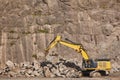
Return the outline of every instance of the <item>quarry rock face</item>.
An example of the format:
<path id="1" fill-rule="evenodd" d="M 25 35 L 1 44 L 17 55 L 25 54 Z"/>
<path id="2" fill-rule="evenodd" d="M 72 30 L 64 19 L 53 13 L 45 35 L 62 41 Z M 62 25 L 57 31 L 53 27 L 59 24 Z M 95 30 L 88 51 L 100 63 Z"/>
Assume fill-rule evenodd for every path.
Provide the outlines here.
<path id="1" fill-rule="evenodd" d="M 1 68 L 5 68 L 7 60 L 8 62 L 9 60 L 8 67 L 13 66 L 13 62 L 19 64 L 23 63 L 27 66 L 30 64 L 25 62 L 33 62 L 35 59 L 39 61 L 44 61 L 45 59 L 44 51 L 48 44 L 53 40 L 56 35 L 61 35 L 63 40 L 66 38 L 70 39 L 72 41 L 77 43 L 81 43 L 91 58 L 111 58 L 113 63 L 116 62 L 115 65 L 118 67 L 117 65 L 120 65 L 120 11 L 120 1 L 118 0 L 0 0 L 0 66 Z M 49 55 L 46 60 L 51 60 L 55 64 L 59 57 L 65 58 L 66 60 L 75 59 L 80 63 L 82 59 L 81 55 L 76 52 L 73 50 L 65 46 L 59 44 L 59 45 L 50 50 Z M 28 75 L 32 75 L 30 71 L 24 72 L 24 71 L 21 73 Z M 37 69 L 38 68 L 38 64 L 36 62 L 34 67 Z M 57 56 L 55 56 L 49 57 L 53 54 L 57 54 Z M 39 75 L 36 71 L 32 74 Z M 47 68 L 45 68 L 46 72 L 50 73 L 49 72 Z M 9 74 L 13 74 L 15 75 L 13 71 Z M 52 75 L 45 75 L 48 76 L 54 76 L 54 74 Z M 74 71 L 73 69 L 73 72 L 71 71 L 72 74 Z M 57 75 L 57 72 L 53 72 L 56 73 Z"/>

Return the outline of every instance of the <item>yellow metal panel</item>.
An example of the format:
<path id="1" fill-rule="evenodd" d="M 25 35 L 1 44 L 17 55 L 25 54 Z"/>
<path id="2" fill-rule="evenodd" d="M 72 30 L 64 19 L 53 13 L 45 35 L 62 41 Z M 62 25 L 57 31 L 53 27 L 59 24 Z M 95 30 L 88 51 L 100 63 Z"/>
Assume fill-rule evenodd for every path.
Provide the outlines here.
<path id="1" fill-rule="evenodd" d="M 48 51 L 55 46 L 58 42 L 59 41 L 61 40 L 61 36 L 57 36 L 49 45 L 45 50 Z"/>
<path id="2" fill-rule="evenodd" d="M 89 58 L 88 54 L 82 49 L 80 50 L 81 52 L 81 54 L 85 60 L 88 60 Z"/>
<path id="3" fill-rule="evenodd" d="M 64 45 L 73 49 L 82 55 L 82 57 L 86 60 L 90 59 L 89 58 L 88 54 L 84 51 L 80 45 L 72 44 L 61 40 L 60 42 L 59 40 L 59 43 Z"/>
<path id="4" fill-rule="evenodd" d="M 110 62 L 106 62 L 106 67 L 109 71 L 111 68 L 111 63 Z"/>
<path id="5" fill-rule="evenodd" d="M 111 65 L 110 61 L 98 61 L 97 64 L 98 64 L 97 69 L 102 70 L 110 70 L 111 69 Z"/>

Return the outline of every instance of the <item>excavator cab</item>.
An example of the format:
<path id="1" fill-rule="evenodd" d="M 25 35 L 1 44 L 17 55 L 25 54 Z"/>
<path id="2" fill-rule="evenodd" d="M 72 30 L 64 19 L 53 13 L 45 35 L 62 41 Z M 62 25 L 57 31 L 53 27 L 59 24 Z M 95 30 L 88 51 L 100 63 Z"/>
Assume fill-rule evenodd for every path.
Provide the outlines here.
<path id="1" fill-rule="evenodd" d="M 83 69 L 88 68 L 96 68 L 97 66 L 97 64 L 93 59 L 85 60 L 83 58 L 82 62 L 83 60 L 82 65 Z"/>

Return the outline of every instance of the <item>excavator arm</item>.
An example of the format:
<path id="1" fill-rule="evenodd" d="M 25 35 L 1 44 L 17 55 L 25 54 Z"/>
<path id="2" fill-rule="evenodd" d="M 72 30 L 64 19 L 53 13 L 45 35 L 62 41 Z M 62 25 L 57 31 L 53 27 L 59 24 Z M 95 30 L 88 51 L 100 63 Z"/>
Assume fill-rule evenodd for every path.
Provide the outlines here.
<path id="1" fill-rule="evenodd" d="M 60 39 L 61 41 L 61 36 L 58 36 L 55 38 L 54 39 L 45 50 L 47 52 L 52 48 L 58 43 L 59 43 Z"/>
<path id="2" fill-rule="evenodd" d="M 52 48 L 58 43 L 59 43 L 65 46 L 69 47 L 73 49 L 79 53 L 81 53 L 82 56 L 84 60 L 89 60 L 89 58 L 88 54 L 84 51 L 80 45 L 71 43 L 64 41 L 61 40 L 61 36 L 57 36 L 49 45 L 46 49 L 46 53 L 47 52 Z"/>
<path id="3" fill-rule="evenodd" d="M 81 54 L 83 58 L 83 59 L 88 60 L 89 58 L 88 54 L 84 51 L 80 45 L 78 45 L 66 42 L 61 40 L 61 41 L 58 42 L 63 45 L 64 45 L 73 49 L 79 53 L 81 53 Z"/>

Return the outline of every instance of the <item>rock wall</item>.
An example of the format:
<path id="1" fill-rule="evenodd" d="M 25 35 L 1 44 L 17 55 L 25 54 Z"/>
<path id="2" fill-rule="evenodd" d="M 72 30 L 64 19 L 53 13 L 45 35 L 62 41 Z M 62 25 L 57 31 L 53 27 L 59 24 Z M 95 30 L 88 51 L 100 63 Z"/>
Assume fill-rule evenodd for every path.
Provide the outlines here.
<path id="1" fill-rule="evenodd" d="M 67 38 L 77 43 L 81 43 L 84 47 L 92 59 L 93 58 L 101 58 L 105 57 L 110 58 L 118 64 L 120 64 L 120 10 L 120 0 L 0 0 L 0 67 L 4 67 L 6 61 L 10 60 L 15 63 L 19 63 L 28 61 L 32 62 L 36 54 L 38 59 L 39 57 L 39 60 L 44 59 L 44 50 L 46 47 L 55 36 L 59 34 L 60 35 L 64 38 Z M 55 48 L 51 49 L 50 54 L 55 53 L 64 58 L 69 59 L 81 60 L 82 57 L 77 53 L 71 49 L 66 47 L 62 45 L 57 45 Z M 50 57 L 48 56 L 49 59 L 54 61 L 55 57 Z"/>

